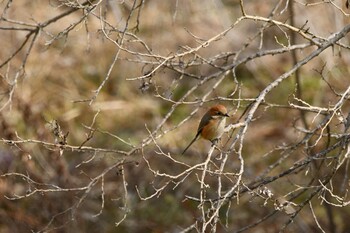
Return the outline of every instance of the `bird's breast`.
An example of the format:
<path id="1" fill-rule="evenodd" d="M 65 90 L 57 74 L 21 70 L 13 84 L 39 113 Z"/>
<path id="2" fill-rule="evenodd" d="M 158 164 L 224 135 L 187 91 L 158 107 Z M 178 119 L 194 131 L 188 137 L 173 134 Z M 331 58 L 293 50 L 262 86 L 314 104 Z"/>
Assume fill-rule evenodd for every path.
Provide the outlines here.
<path id="1" fill-rule="evenodd" d="M 207 125 L 202 129 L 201 136 L 206 139 L 211 141 L 215 139 L 220 138 L 224 132 L 224 131 L 226 120 L 225 118 L 214 118 L 216 119 L 211 119 Z"/>

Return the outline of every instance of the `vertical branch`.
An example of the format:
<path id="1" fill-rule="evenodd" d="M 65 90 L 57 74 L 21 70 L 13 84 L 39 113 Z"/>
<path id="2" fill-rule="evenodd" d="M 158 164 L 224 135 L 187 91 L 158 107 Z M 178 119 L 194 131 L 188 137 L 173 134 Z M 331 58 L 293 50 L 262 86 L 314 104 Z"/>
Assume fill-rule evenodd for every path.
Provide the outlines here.
<path id="1" fill-rule="evenodd" d="M 300 78 L 300 71 L 298 68 L 295 72 L 296 92 L 297 98 L 301 100 L 302 100 L 302 86 Z M 294 27 L 295 25 L 295 20 L 294 5 L 294 1 L 289 1 L 288 7 L 290 14 L 290 25 Z M 302 110 L 300 110 L 300 115 L 305 129 L 308 129 L 309 127 L 306 119 L 305 112 Z M 291 65 L 295 66 L 298 62 L 298 58 L 296 52 L 296 50 L 291 50 L 292 62 L 293 64 Z M 296 33 L 292 31 L 291 30 L 290 39 L 290 44 L 293 45 L 291 46 L 296 45 Z"/>
<path id="2" fill-rule="evenodd" d="M 210 219 L 207 223 L 206 218 L 206 211 L 205 207 L 206 189 L 209 188 L 209 185 L 205 184 L 205 179 L 208 169 L 208 165 L 212 156 L 212 154 L 215 148 L 215 146 L 212 146 L 209 151 L 207 157 L 207 159 L 205 160 L 202 174 L 200 182 L 200 202 L 202 218 L 202 227 L 201 232 L 206 232 L 206 228 L 208 224 L 211 220 Z"/>

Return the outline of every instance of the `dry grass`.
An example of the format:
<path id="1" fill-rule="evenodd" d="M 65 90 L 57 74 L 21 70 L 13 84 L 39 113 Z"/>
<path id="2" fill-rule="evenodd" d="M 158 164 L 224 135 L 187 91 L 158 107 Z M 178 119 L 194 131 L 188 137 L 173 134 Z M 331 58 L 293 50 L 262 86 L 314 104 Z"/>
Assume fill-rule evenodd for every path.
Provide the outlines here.
<path id="1" fill-rule="evenodd" d="M 200 81 L 235 61 L 234 55 L 225 57 L 225 53 L 238 51 L 248 44 L 238 56 L 238 60 L 267 49 L 280 49 L 289 42 L 286 36 L 291 31 L 272 25 L 265 30 L 263 46 L 259 49 L 260 37 L 252 38 L 264 23 L 244 19 L 225 35 L 215 40 L 208 46 L 188 55 L 171 60 L 159 69 L 149 78 L 129 80 L 146 74 L 157 66 L 164 57 L 171 56 L 195 47 L 230 27 L 241 15 L 239 1 L 196 1 L 148 1 L 133 13 L 131 19 L 126 22 L 134 1 L 102 1 L 93 13 L 66 35 L 51 41 L 55 36 L 80 19 L 83 11 L 79 10 L 46 27 L 39 33 L 23 69 L 19 72 L 29 44 L 0 69 L 0 137 L 4 142 L 0 147 L 0 171 L 2 175 L 0 182 L 1 209 L 0 232 L 178 232 L 196 222 L 201 225 L 198 201 L 187 200 L 187 196 L 201 196 L 200 176 L 203 170 L 196 170 L 182 181 L 154 175 L 149 166 L 160 173 L 175 175 L 205 160 L 210 146 L 209 142 L 197 141 L 185 157 L 177 156 L 195 133 L 198 120 L 207 107 L 218 102 L 224 103 L 234 116 L 228 123 L 234 123 L 245 108 L 263 89 L 293 66 L 290 52 L 252 59 L 235 67 L 240 94 L 233 91 L 237 86 L 231 72 L 204 102 L 202 97 L 213 89 L 220 75 L 200 86 Z M 295 144 L 305 136 L 300 119 L 300 111 L 291 107 L 290 103 L 296 103 L 295 79 L 290 78 L 273 90 L 258 109 L 245 137 L 243 152 L 245 167 L 241 185 L 248 184 L 284 155 L 282 146 Z M 335 104 L 340 99 L 321 78 L 325 78 L 340 95 L 349 87 L 349 68 L 350 56 L 347 49 L 334 46 L 300 68 L 303 100 L 311 105 L 326 108 Z M 225 204 L 221 210 L 216 232 L 233 232 L 255 222 L 276 210 L 272 201 L 265 202 L 253 191 Z M 296 25 L 300 28 L 307 19 L 310 32 L 326 38 L 349 22 L 349 18 L 329 3 L 306 6 L 294 1 Z M 30 24 L 42 23 L 72 8 L 59 5 L 70 1 L 47 1 L 13 1 L 5 17 Z M 310 200 L 321 225 L 330 232 L 347 232 L 350 212 L 345 208 L 335 208 L 330 212 L 315 198 Z M 277 195 L 286 195 L 304 185 L 313 177 L 314 167 L 310 165 L 265 186 Z M 112 40 L 108 40 L 100 30 L 102 22 L 98 18 L 104 11 L 107 22 L 120 30 L 128 23 L 128 32 L 139 37 L 160 58 L 143 56 L 148 50 L 134 37 L 125 34 L 123 48 L 115 65 L 111 65 L 118 48 Z M 2 29 L 6 27 L 22 27 L 0 19 L 0 63 L 4 62 L 25 39 L 26 31 Z M 326 148 L 327 140 L 322 138 L 311 151 L 300 146 L 276 168 L 266 174 L 270 177 L 279 174 L 310 155 Z M 306 205 L 288 228 L 288 232 L 314 232 L 320 230 Z M 248 228 L 246 232 L 278 232 L 291 217 L 278 210 L 272 217 L 255 228 Z M 246 14 L 267 17 L 277 2 L 272 0 L 262 3 L 255 1 L 244 1 Z M 181 103 L 154 136 L 158 138 L 146 145 L 145 140 L 159 125 L 180 99 L 196 86 L 195 90 Z M 217 173 L 206 176 L 210 188 L 206 192 L 206 197 L 215 199 L 218 194 Z M 224 171 L 238 174 L 240 166 L 237 154 L 231 153 Z M 63 134 L 68 134 L 65 142 L 51 131 L 47 123 L 57 119 Z M 319 114 L 308 112 L 306 118 L 311 130 L 322 122 Z M 348 167 L 344 165 L 334 176 L 333 185 L 345 187 L 342 183 Z M 343 131 L 342 121 L 335 117 L 329 125 L 334 134 Z M 239 179 L 234 175 L 221 181 L 225 192 Z M 216 150 L 209 168 L 216 171 L 221 164 L 220 155 Z M 118 153 L 72 149 L 81 146 L 122 151 Z M 96 90 L 105 79 L 111 66 L 112 70 L 109 78 L 90 106 L 89 103 Z M 305 58 L 316 46 L 296 50 L 299 60 Z M 159 196 L 143 201 L 134 187 L 139 189 L 141 197 L 149 197 L 158 188 L 165 187 Z M 21 141 L 29 139 L 37 140 L 46 143 L 5 143 L 5 140 Z M 290 16 L 287 11 L 273 19 L 288 23 Z M 120 41 L 121 33 L 110 30 L 108 36 L 115 41 Z M 298 196 L 294 201 L 299 204 L 309 197 L 310 192 Z M 189 75 L 181 76 L 181 63 L 188 64 L 195 62 L 184 69 Z M 341 109 L 345 116 L 350 105 L 345 101 Z M 202 104 L 183 125 L 177 125 Z M 1 1 L 0 8 L 2 13 L 8 1 Z M 116 228 L 115 223 L 123 219 L 125 213 L 126 219 Z M 229 141 L 230 131 L 221 141 Z M 348 45 L 348 38 L 344 37 L 341 42 Z M 310 141 L 317 142 L 317 133 Z M 64 149 L 56 143 L 69 145 Z M 298 37 L 299 43 L 305 43 L 304 39 Z M 139 88 L 146 85 L 145 92 Z M 11 101 L 9 93 L 14 90 Z M 138 10 L 142 11 L 137 21 Z M 332 219 L 337 227 L 332 228 Z M 343 8 L 340 1 L 334 1 Z M 175 163 L 171 158 L 183 163 Z M 331 220 L 329 213 L 335 215 Z M 238 135 L 238 128 L 233 135 Z"/>

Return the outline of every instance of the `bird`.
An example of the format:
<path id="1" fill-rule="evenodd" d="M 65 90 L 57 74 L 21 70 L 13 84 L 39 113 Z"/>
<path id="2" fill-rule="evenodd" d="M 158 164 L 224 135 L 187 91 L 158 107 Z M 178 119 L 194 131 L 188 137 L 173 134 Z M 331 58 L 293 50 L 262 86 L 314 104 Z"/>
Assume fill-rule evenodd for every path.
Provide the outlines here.
<path id="1" fill-rule="evenodd" d="M 226 122 L 226 117 L 229 117 L 226 107 L 223 105 L 219 104 L 213 106 L 205 113 L 200 122 L 198 127 L 197 132 L 194 138 L 184 150 L 182 153 L 182 155 L 186 152 L 191 145 L 200 137 L 210 141 L 214 144 L 215 144 L 220 137 L 221 137 L 224 132 L 224 130 Z"/>

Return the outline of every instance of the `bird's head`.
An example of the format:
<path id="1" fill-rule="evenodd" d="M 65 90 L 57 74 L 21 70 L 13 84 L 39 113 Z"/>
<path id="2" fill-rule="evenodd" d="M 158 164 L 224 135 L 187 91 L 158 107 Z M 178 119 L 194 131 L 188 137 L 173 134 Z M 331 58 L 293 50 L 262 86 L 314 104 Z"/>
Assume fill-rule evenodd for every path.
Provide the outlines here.
<path id="1" fill-rule="evenodd" d="M 216 105 L 210 108 L 208 112 L 210 116 L 214 118 L 221 117 L 229 117 L 229 115 L 228 115 L 226 107 L 220 104 L 218 105 Z"/>

